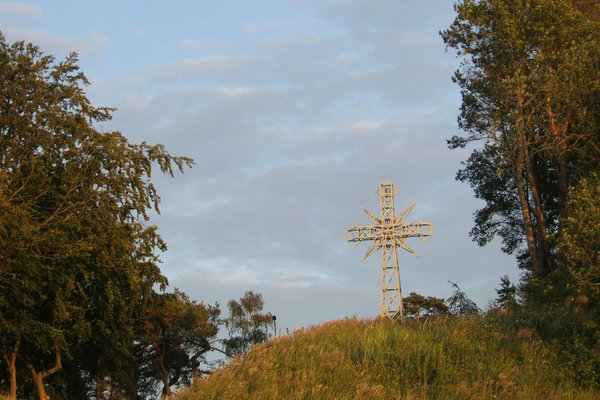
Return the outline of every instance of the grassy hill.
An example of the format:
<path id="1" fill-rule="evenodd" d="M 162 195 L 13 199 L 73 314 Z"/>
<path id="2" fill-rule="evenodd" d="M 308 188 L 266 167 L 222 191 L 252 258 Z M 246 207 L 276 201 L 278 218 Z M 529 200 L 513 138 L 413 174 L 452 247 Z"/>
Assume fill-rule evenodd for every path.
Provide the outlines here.
<path id="1" fill-rule="evenodd" d="M 235 360 L 209 377 L 197 380 L 193 386 L 175 398 L 179 400 L 230 399 L 573 399 L 599 399 L 600 394 L 579 387 L 574 377 L 569 375 L 556 354 L 533 338 L 529 330 L 512 332 L 481 318 L 434 320 L 423 324 L 409 322 L 402 325 L 386 320 L 366 320 L 348 319 L 326 323 L 256 346 L 245 356 Z"/>

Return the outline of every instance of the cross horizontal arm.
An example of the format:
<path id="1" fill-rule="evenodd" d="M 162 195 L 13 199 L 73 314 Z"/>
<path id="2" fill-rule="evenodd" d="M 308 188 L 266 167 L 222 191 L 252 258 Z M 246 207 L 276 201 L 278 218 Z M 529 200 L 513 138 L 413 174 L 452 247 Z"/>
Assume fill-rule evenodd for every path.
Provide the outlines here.
<path id="1" fill-rule="evenodd" d="M 345 232 L 344 237 L 349 243 L 357 243 L 369 240 L 376 240 L 382 237 L 386 236 L 390 238 L 398 238 L 419 237 L 426 241 L 435 234 L 436 228 L 430 223 L 426 221 L 420 221 L 422 222 L 410 223 L 403 223 L 388 225 L 378 224 L 380 225 L 362 226 L 352 226 Z"/>
<path id="2" fill-rule="evenodd" d="M 360 242 L 368 240 L 375 240 L 381 237 L 381 228 L 379 225 L 369 226 L 359 226 L 353 225 L 345 232 L 344 237 L 347 241 L 353 244 L 356 243 L 356 245 Z"/>
<path id="3" fill-rule="evenodd" d="M 413 223 L 404 223 L 396 225 L 394 229 L 394 236 L 399 237 L 405 238 L 412 237 L 419 237 L 426 241 L 437 232 L 436 228 L 432 224 L 425 220 L 419 222 Z"/>

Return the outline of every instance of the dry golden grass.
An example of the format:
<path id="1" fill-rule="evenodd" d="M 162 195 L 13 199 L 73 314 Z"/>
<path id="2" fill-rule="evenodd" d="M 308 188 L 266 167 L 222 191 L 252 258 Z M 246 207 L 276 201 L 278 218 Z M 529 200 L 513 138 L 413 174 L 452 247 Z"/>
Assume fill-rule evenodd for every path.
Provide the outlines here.
<path id="1" fill-rule="evenodd" d="M 330 322 L 307 329 L 297 330 L 289 337 L 283 337 L 255 347 L 246 355 L 233 361 L 207 378 L 200 379 L 188 390 L 177 396 L 177 400 L 232 399 L 276 399 L 280 400 L 311 399 L 563 399 L 598 399 L 600 394 L 580 388 L 562 369 L 556 356 L 529 335 L 518 335 L 488 328 L 479 318 L 438 320 L 424 324 L 406 323 L 402 325 L 386 320 L 365 320 L 349 319 Z"/>

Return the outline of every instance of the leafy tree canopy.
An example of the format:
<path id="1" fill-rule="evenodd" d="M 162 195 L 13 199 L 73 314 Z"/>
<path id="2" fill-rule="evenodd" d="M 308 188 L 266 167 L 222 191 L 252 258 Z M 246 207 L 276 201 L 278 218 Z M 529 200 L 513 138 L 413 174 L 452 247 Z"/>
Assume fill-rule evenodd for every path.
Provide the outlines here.
<path id="1" fill-rule="evenodd" d="M 146 381 L 160 381 L 162 385 L 162 395 L 171 395 L 171 387 L 175 385 L 189 385 L 195 377 L 201 373 L 200 366 L 205 361 L 205 353 L 215 349 L 214 345 L 218 331 L 220 309 L 216 306 L 209 306 L 193 301 L 184 293 L 175 288 L 174 293 L 154 294 L 153 306 L 144 319 L 137 345 L 138 358 L 142 361 L 139 366 L 141 378 Z"/>
<path id="2" fill-rule="evenodd" d="M 94 124 L 111 119 L 111 108 L 93 106 L 85 95 L 86 77 L 78 70 L 76 54 L 71 54 L 63 61 L 57 62 L 34 45 L 21 42 L 9 44 L 0 33 L 0 177 L 0 350 L 4 353 L 10 375 L 11 398 L 17 395 L 16 374 L 22 378 L 29 371 L 41 398 L 46 397 L 43 379 L 56 372 L 86 344 L 90 345 L 90 356 L 97 359 L 82 374 L 104 377 L 117 354 L 106 349 L 111 339 L 123 344 L 132 339 L 133 323 L 144 311 L 155 285 L 166 285 L 166 278 L 159 272 L 157 252 L 167 249 L 155 227 L 147 224 L 149 209 L 158 211 L 159 197 L 150 180 L 153 167 L 172 175 L 174 168 L 181 170 L 194 162 L 190 158 L 170 156 L 162 145 L 132 144 L 119 132 L 99 132 Z"/>
<path id="3" fill-rule="evenodd" d="M 417 318 L 415 319 L 428 318 L 448 314 L 448 308 L 443 299 L 432 296 L 425 297 L 414 292 L 411 292 L 408 297 L 403 297 L 403 301 L 405 312 L 405 316 L 408 318 Z"/>
<path id="4" fill-rule="evenodd" d="M 273 321 L 271 313 L 262 313 L 264 303 L 261 294 L 251 291 L 247 291 L 239 301 L 234 300 L 230 300 L 228 304 L 229 315 L 225 320 L 225 324 L 231 335 L 224 342 L 226 354 L 233 355 L 241 354 L 248 350 L 253 344 L 264 342 L 270 338 L 269 329 L 272 327 Z"/>
<path id="5" fill-rule="evenodd" d="M 581 180 L 577 186 L 572 189 L 568 207 L 570 213 L 560 239 L 560 247 L 566 259 L 566 267 L 573 284 L 577 287 L 575 295 L 580 296 L 580 301 L 587 305 L 594 305 L 600 312 L 600 205 L 598 201 L 600 197 L 600 177 L 595 173 Z"/>

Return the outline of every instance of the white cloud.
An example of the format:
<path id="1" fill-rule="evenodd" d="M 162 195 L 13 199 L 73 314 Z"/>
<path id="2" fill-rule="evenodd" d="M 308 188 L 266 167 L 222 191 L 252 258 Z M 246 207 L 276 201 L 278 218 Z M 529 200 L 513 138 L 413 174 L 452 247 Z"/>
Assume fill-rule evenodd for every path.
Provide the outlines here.
<path id="1" fill-rule="evenodd" d="M 44 14 L 41 7 L 19 2 L 0 2 L 0 19 L 6 23 L 15 24 L 27 23 L 41 20 Z"/>
<path id="2" fill-rule="evenodd" d="M 176 46 L 186 51 L 191 51 L 195 52 L 208 50 L 213 53 L 217 51 L 221 50 L 226 47 L 227 43 L 226 41 L 217 39 L 197 38 L 191 38 L 185 37 L 176 42 Z"/>
<path id="3" fill-rule="evenodd" d="M 72 52 L 76 52 L 81 57 L 91 56 L 91 54 L 101 52 L 108 44 L 108 39 L 104 36 L 93 33 L 84 38 L 59 35 L 48 33 L 44 31 L 36 30 L 18 26 L 16 27 L 10 26 L 3 31 L 8 41 L 24 40 L 39 46 L 44 53 L 53 55 L 59 59 L 64 57 Z"/>
<path id="4" fill-rule="evenodd" d="M 242 97 L 253 94 L 257 91 L 256 88 L 245 86 L 228 86 L 224 87 L 221 87 L 216 90 L 218 94 L 224 97 Z"/>
<path id="5" fill-rule="evenodd" d="M 228 56 L 215 55 L 194 59 L 184 59 L 173 62 L 169 62 L 148 66 L 142 73 L 148 75 L 151 80 L 148 84 L 163 86 L 175 83 L 184 83 L 188 85 L 194 86 L 199 83 L 206 83 L 213 84 L 214 82 L 223 83 L 234 83 L 246 74 L 257 70 L 261 66 L 262 60 L 256 57 L 242 55 L 236 56 Z"/>

